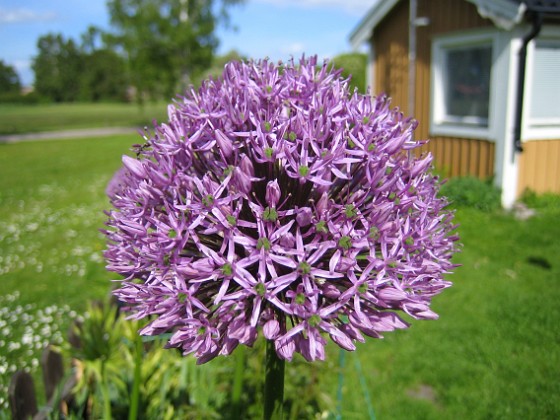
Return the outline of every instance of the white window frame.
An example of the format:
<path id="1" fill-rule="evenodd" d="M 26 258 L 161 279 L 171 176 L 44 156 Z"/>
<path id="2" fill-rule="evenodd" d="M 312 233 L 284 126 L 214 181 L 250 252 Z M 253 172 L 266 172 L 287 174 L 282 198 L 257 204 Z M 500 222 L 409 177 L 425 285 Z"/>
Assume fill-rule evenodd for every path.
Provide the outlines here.
<path id="1" fill-rule="evenodd" d="M 534 75 L 534 69 L 533 65 L 534 59 L 535 49 L 538 45 L 550 42 L 560 45 L 560 28 L 551 26 L 544 26 L 541 31 L 538 37 L 530 42 L 527 49 L 527 61 L 524 88 L 522 135 L 522 140 L 531 140 L 560 139 L 560 114 L 558 118 L 542 119 L 531 119 L 530 111 L 533 95 L 532 86 L 532 82 Z"/>
<path id="2" fill-rule="evenodd" d="M 477 32 L 463 33 L 442 36 L 435 38 L 432 44 L 430 112 L 430 135 L 440 135 L 491 140 L 493 129 L 493 120 L 492 116 L 494 99 L 495 73 L 493 68 L 496 60 L 497 48 L 497 39 L 496 32 L 478 31 Z M 490 75 L 490 89 L 488 109 L 488 119 L 472 118 L 459 118 L 446 115 L 445 108 L 445 79 L 444 72 L 446 68 L 446 54 L 448 50 L 489 45 L 492 51 Z"/>

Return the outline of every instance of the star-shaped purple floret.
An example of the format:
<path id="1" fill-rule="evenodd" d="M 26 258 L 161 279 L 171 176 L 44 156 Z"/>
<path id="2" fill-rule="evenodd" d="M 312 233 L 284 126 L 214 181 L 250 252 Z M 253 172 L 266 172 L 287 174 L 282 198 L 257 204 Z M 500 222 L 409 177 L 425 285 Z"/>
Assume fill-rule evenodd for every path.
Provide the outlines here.
<path id="1" fill-rule="evenodd" d="M 326 335 L 345 350 L 355 350 L 355 341 L 364 341 L 364 336 L 381 337 L 383 332 L 409 326 L 396 313 L 404 312 L 416 319 L 433 319 L 438 316 L 429 308 L 432 297 L 451 285 L 442 278 L 454 268 L 451 259 L 456 249 L 452 212 L 446 211 L 446 200 L 437 196 L 440 181 L 430 173 L 431 156 L 415 157 L 411 150 L 422 144 L 411 139 L 416 122 L 391 109 L 387 98 L 349 93 L 347 81 L 326 63 L 318 67 L 315 57 L 298 62 L 276 66 L 267 61 L 227 64 L 221 79 L 206 81 L 198 91 L 192 90 L 169 107 L 169 121 L 156 127 L 134 158 L 123 156 L 124 166 L 108 190 L 113 204 L 107 224 L 108 249 L 105 254 L 109 269 L 126 277 L 115 294 L 132 308 L 137 318 L 152 316 L 152 320 L 140 333 L 150 335 L 172 332 L 168 345 L 193 354 L 201 364 L 221 354 L 230 354 L 239 343 L 251 346 L 261 330 L 266 339 L 275 341 L 278 356 L 290 360 L 296 351 L 309 360 L 325 359 Z"/>

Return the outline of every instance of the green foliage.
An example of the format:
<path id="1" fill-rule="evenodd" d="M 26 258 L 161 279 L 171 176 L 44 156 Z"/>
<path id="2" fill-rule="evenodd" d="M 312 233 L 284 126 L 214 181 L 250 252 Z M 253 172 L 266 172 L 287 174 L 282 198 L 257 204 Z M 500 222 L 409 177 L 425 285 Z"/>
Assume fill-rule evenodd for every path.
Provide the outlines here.
<path id="1" fill-rule="evenodd" d="M 42 103 L 46 103 L 51 102 L 51 100 L 42 96 L 36 92 L 33 91 L 28 93 L 23 94 L 19 92 L 0 93 L 0 107 L 4 105 L 34 105 Z"/>
<path id="2" fill-rule="evenodd" d="M 221 56 L 216 56 L 213 58 L 212 65 L 193 81 L 195 85 L 200 85 L 201 82 L 209 78 L 217 78 L 221 76 L 224 70 L 224 66 L 229 62 L 234 61 L 244 61 L 248 58 L 243 56 L 236 50 L 232 50 Z"/>
<path id="3" fill-rule="evenodd" d="M 343 69 L 342 76 L 346 78 L 351 77 L 350 86 L 352 92 L 356 87 L 360 93 L 366 93 L 367 88 L 366 83 L 367 59 L 367 55 L 362 53 L 355 52 L 353 53 L 347 53 L 338 55 L 333 58 L 333 62 L 335 67 Z"/>
<path id="4" fill-rule="evenodd" d="M 111 408 L 110 400 L 112 395 L 117 394 L 119 389 L 125 388 L 125 384 L 121 377 L 121 371 L 126 367 L 122 363 L 122 319 L 117 316 L 117 307 L 101 303 L 95 304 L 90 303 L 81 322 L 74 324 L 71 333 L 73 345 L 66 348 L 64 355 L 71 359 L 77 382 L 73 390 L 80 412 L 87 412 L 87 418 L 110 418 Z"/>
<path id="5" fill-rule="evenodd" d="M 556 211 L 560 209 L 560 194 L 548 193 L 538 194 L 530 190 L 525 190 L 521 198 L 521 201 L 531 208 L 536 209 L 543 211 Z"/>
<path id="6" fill-rule="evenodd" d="M 206 369 L 197 367 L 195 359 L 182 357 L 178 351 L 165 349 L 163 340 L 159 339 L 143 342 L 139 347 L 135 345 L 141 338 L 137 335 L 142 323 L 136 321 L 126 320 L 123 315 L 119 315 L 116 306 L 106 303 L 89 304 L 82 322 L 75 324 L 71 341 L 63 346 L 65 357 L 71 360 L 78 381 L 73 391 L 76 396 L 75 414 L 85 412 L 88 418 L 125 418 L 130 410 L 131 392 L 136 384 L 139 390 L 138 411 L 143 418 L 152 419 L 197 418 L 219 418 L 218 409 L 225 404 L 227 397 L 225 393 L 216 391 L 226 380 L 226 371 L 221 367 L 208 365 Z M 135 377 L 134 372 L 138 365 L 140 374 Z"/>
<path id="7" fill-rule="evenodd" d="M 259 418 L 262 413 L 262 389 L 264 376 L 263 341 L 259 340 L 254 349 L 247 350 L 249 357 L 240 359 L 246 368 L 234 373 L 237 354 L 229 358 L 220 358 L 199 367 L 193 357 L 185 357 L 177 350 L 164 348 L 165 338 L 145 338 L 139 348 L 141 357 L 137 357 L 138 330 L 148 321 L 131 321 L 118 314 L 115 305 L 94 303 L 88 305 L 81 322 L 75 324 L 71 340 L 63 346 L 65 358 L 71 359 L 78 381 L 74 389 L 77 404 L 74 414 L 85 412 L 88 418 L 108 418 L 110 411 L 112 418 L 125 418 L 130 408 L 131 392 L 136 382 L 139 387 L 139 411 L 145 419 L 202 418 L 209 419 L 240 418 Z M 286 398 L 286 419 L 312 419 L 320 410 L 318 398 L 320 394 L 318 370 L 298 357 L 287 369 Z M 241 375 L 242 393 L 241 399 L 235 407 L 231 396 L 235 374 Z M 133 374 L 137 363 L 140 369 L 138 377 Z"/>
<path id="8" fill-rule="evenodd" d="M 0 60 L 0 102 L 4 101 L 3 100 L 5 94 L 19 94 L 21 89 L 21 84 L 17 73 L 14 67 L 7 64 L 2 60 Z"/>
<path id="9" fill-rule="evenodd" d="M 139 92 L 137 99 L 141 101 L 145 94 L 152 98 L 172 98 L 177 91 L 184 88 L 211 65 L 213 56 L 218 43 L 214 32 L 219 18 L 216 14 L 215 1 L 155 0 L 109 0 L 108 7 L 113 29 L 104 36 L 110 43 L 124 51 L 128 64 L 132 83 Z M 242 2 L 239 0 L 222 0 L 222 14 L 226 11 L 225 7 Z"/>
<path id="10" fill-rule="evenodd" d="M 126 76 L 124 60 L 116 53 L 106 48 L 95 49 L 95 30 L 91 28 L 84 38 L 84 43 L 81 47 L 72 39 L 66 40 L 61 34 L 50 34 L 40 37 L 37 44 L 39 52 L 33 62 L 33 69 L 35 73 L 35 90 L 37 94 L 54 102 L 71 102 L 79 100 L 96 102 L 102 100 L 125 100 L 128 86 Z"/>
<path id="11" fill-rule="evenodd" d="M 106 49 L 99 49 L 83 55 L 84 70 L 80 78 L 80 87 L 79 100 L 90 102 L 109 101 L 120 101 L 124 102 L 128 100 L 127 95 L 128 81 L 125 64 L 124 60 L 112 50 Z"/>
<path id="12" fill-rule="evenodd" d="M 441 189 L 440 194 L 447 197 L 453 207 L 469 207 L 479 209 L 485 211 L 493 211 L 501 208 L 500 197 L 500 192 L 498 188 L 493 185 L 491 180 L 482 180 L 472 177 L 457 177 L 447 180 Z"/>
<path id="13" fill-rule="evenodd" d="M 61 34 L 49 34 L 39 38 L 37 42 L 38 54 L 33 61 L 32 67 L 35 74 L 35 89 L 38 94 L 51 99 L 56 102 L 69 102 L 77 100 L 79 96 L 80 84 L 80 77 L 85 67 L 78 47 L 75 42 L 71 39 L 66 40 Z"/>

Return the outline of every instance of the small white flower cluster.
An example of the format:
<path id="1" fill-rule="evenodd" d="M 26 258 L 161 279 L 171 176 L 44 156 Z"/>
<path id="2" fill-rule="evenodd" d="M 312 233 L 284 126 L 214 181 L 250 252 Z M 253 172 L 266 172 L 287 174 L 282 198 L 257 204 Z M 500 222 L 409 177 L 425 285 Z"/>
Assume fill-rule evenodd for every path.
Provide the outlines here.
<path id="1" fill-rule="evenodd" d="M 43 348 L 50 344 L 61 344 L 70 322 L 79 318 L 76 312 L 67 305 L 60 307 L 52 305 L 40 309 L 34 304 L 19 305 L 17 301 L 20 295 L 17 291 L 11 294 L 0 296 L 0 419 L 9 410 L 7 397 L 10 378 L 16 370 L 23 370 L 31 373 L 35 372 L 39 365 L 39 359 Z"/>
<path id="2" fill-rule="evenodd" d="M 86 205 L 70 205 L 60 209 L 54 209 L 49 206 L 53 201 L 64 197 L 69 193 L 58 185 L 40 185 L 33 199 L 28 201 L 16 200 L 8 195 L 5 200 L 18 210 L 4 220 L 0 220 L 0 276 L 12 274 L 24 270 L 31 270 L 36 273 L 54 274 L 60 276 L 76 278 L 86 276 L 87 264 L 102 262 L 101 240 L 99 246 L 92 246 L 91 237 L 82 235 L 83 229 L 92 228 L 101 223 L 98 209 L 93 209 Z M 57 247 L 45 248 L 40 245 L 52 235 L 61 236 L 65 239 L 62 243 L 64 247 Z M 102 185 L 97 192 L 104 190 Z M 73 249 L 70 253 L 64 250 Z"/>

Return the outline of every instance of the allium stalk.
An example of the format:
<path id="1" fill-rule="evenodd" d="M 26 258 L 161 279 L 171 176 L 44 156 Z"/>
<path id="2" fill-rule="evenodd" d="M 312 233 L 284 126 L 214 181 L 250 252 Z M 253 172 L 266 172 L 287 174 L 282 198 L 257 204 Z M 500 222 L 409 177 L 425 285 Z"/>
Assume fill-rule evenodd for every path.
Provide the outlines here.
<path id="1" fill-rule="evenodd" d="M 272 341 L 267 341 L 265 353 L 265 372 L 263 420 L 283 420 L 283 415 L 284 378 L 285 360 L 278 357 Z"/>
<path id="2" fill-rule="evenodd" d="M 399 314 L 403 312 L 416 319 L 437 319 L 430 307 L 432 297 L 451 285 L 442 278 L 454 268 L 451 259 L 457 247 L 452 212 L 446 210 L 447 201 L 437 195 L 441 181 L 431 173 L 431 155 L 416 157 L 412 150 L 422 145 L 411 136 L 418 123 L 390 107 L 389 98 L 348 92 L 348 81 L 326 62 L 318 66 L 316 58 L 302 58 L 299 63 L 276 64 L 266 61 L 227 64 L 222 77 L 205 81 L 199 90 L 191 90 L 168 107 L 169 121 L 155 126 L 153 134 L 144 133 L 144 144 L 136 146 L 136 157 L 123 157 L 123 166 L 109 188 L 113 209 L 108 212 L 107 252 L 108 269 L 125 277 L 115 294 L 133 310 L 136 318 L 151 317 L 141 335 L 172 334 L 167 345 L 194 355 L 200 364 L 231 352 L 240 344 L 251 346 L 261 333 L 281 359 L 290 361 L 296 352 L 308 360 L 324 359 L 327 338 L 349 352 L 366 336 L 381 338 L 384 332 L 409 327 Z"/>

